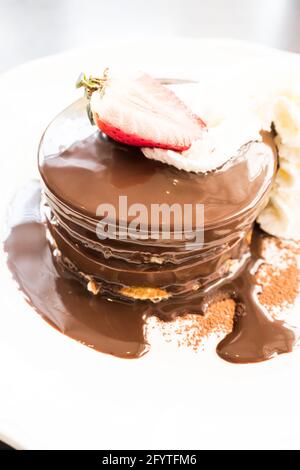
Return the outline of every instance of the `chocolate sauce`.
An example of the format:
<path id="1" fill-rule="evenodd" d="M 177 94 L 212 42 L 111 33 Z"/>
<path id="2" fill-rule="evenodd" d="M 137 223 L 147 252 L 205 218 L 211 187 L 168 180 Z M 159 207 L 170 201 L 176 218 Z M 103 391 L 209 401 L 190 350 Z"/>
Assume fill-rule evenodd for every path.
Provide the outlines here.
<path id="1" fill-rule="evenodd" d="M 48 226 L 54 240 L 63 257 L 74 263 L 78 272 L 90 275 L 101 288 L 113 294 L 128 286 L 143 286 L 162 289 L 173 295 L 184 295 L 197 285 L 202 291 L 210 289 L 230 270 L 231 262 L 240 260 L 248 250 L 252 227 L 257 215 L 266 202 L 273 181 L 277 159 L 276 148 L 270 135 L 265 134 L 262 142 L 247 142 L 228 163 L 218 170 L 204 175 L 180 171 L 173 167 L 145 158 L 139 149 L 119 144 L 104 137 L 91 126 L 87 118 L 83 102 L 79 101 L 59 115 L 48 128 L 42 140 L 39 155 L 39 168 L 43 183 L 43 188 L 49 208 L 47 212 Z M 192 246 L 187 249 L 185 238 L 178 240 L 173 237 L 163 240 L 160 233 L 158 239 L 148 238 L 142 240 L 112 239 L 100 240 L 96 234 L 97 220 L 96 213 L 98 205 L 104 202 L 118 209 L 120 196 L 126 195 L 128 206 L 136 203 L 143 204 L 150 214 L 152 204 L 189 204 L 194 209 L 199 203 L 204 205 L 204 243 L 202 247 Z M 192 225 L 195 229 L 196 219 L 193 211 Z M 117 219 L 118 225 L 124 221 Z"/>
<path id="2" fill-rule="evenodd" d="M 147 319 L 154 315 L 165 321 L 171 321 L 180 314 L 205 315 L 206 308 L 217 299 L 232 297 L 237 305 L 233 331 L 217 346 L 217 353 L 228 361 L 241 363 L 263 361 L 277 354 L 291 351 L 295 341 L 294 334 L 281 323 L 268 318 L 259 302 L 255 282 L 255 269 L 260 257 L 260 235 L 252 236 L 253 224 L 260 210 L 266 203 L 274 178 L 277 161 L 277 152 L 271 135 L 263 134 L 263 142 L 248 142 L 222 168 L 205 175 L 182 172 L 172 167 L 146 159 L 138 149 L 118 144 L 104 137 L 92 128 L 86 117 L 83 101 L 79 101 L 58 116 L 49 127 L 42 140 L 39 155 L 39 167 L 42 179 L 42 193 L 46 201 L 41 219 L 40 203 L 41 189 L 38 182 L 33 182 L 13 203 L 9 212 L 10 234 L 5 243 L 9 267 L 28 301 L 41 316 L 63 333 L 99 351 L 121 357 L 139 357 L 149 350 L 146 334 Z M 118 207 L 118 197 L 126 194 L 129 204 L 141 203 L 151 211 L 150 204 L 205 204 L 204 244 L 187 246 L 184 238 L 132 240 L 118 238 L 101 240 L 96 236 L 97 206 L 102 202 Z M 155 304 L 148 300 L 132 300 L 123 292 L 130 288 L 162 290 L 169 297 Z M 100 292 L 97 296 L 86 289 L 91 281 Z M 196 222 L 193 213 L 193 227 Z"/>
<path id="3" fill-rule="evenodd" d="M 5 243 L 8 265 L 21 290 L 30 304 L 41 316 L 63 333 L 77 340 L 102 352 L 122 357 L 140 357 L 148 348 L 144 335 L 144 315 L 146 308 L 138 304 L 134 305 L 107 301 L 86 291 L 78 281 L 62 273 L 54 262 L 49 244 L 46 237 L 46 225 L 41 221 L 40 210 L 40 184 L 36 181 L 32 181 L 27 188 L 18 194 L 10 207 L 8 224 L 10 229 L 10 234 Z"/>
<path id="4" fill-rule="evenodd" d="M 255 277 L 256 268 L 260 261 L 263 236 L 257 227 L 252 238 L 251 251 L 251 255 L 241 273 L 231 282 L 226 285 L 227 291 L 234 299 L 236 303 L 236 311 L 233 331 L 224 338 L 218 345 L 217 350 L 220 357 L 231 362 L 242 363 L 258 362 L 271 358 L 277 354 L 291 352 L 295 343 L 295 336 L 293 332 L 284 326 L 283 322 L 279 321 L 272 321 L 268 318 L 267 313 L 261 303 L 259 302 L 257 285 Z"/>
<path id="5" fill-rule="evenodd" d="M 147 318 L 151 315 L 157 315 L 166 321 L 170 321 L 178 315 L 188 312 L 198 314 L 205 314 L 205 305 L 221 295 L 232 295 L 237 304 L 234 330 L 218 345 L 217 352 L 222 358 L 230 362 L 242 363 L 263 361 L 279 354 L 291 351 L 295 341 L 294 334 L 280 322 L 269 320 L 258 301 L 255 289 L 255 280 L 252 272 L 260 252 L 260 235 L 255 235 L 252 247 L 253 258 L 249 258 L 245 265 L 234 279 L 224 281 L 212 294 L 204 296 L 198 293 L 179 299 L 171 299 L 154 305 L 146 301 L 124 302 L 117 300 L 110 300 L 90 293 L 68 272 L 61 272 L 61 266 L 56 264 L 46 234 L 46 225 L 40 220 L 40 185 L 35 181 L 28 185 L 26 192 L 22 192 L 15 200 L 10 209 L 9 223 L 10 233 L 5 243 L 8 265 L 21 290 L 32 307 L 49 323 L 63 333 L 99 351 L 124 358 L 138 358 L 149 350 L 145 330 Z"/>

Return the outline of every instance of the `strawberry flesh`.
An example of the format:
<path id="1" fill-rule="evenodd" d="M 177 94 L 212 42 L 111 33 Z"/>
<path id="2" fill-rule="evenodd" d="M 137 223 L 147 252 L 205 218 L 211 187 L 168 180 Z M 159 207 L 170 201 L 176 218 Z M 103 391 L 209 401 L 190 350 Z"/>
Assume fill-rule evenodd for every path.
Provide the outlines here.
<path id="1" fill-rule="evenodd" d="M 142 138 L 135 134 L 128 134 L 124 133 L 121 129 L 114 127 L 102 121 L 96 113 L 94 116 L 95 125 L 96 124 L 100 130 L 112 139 L 118 142 L 132 146 L 143 147 L 155 148 L 159 148 L 181 152 L 189 149 L 191 145 L 184 146 L 163 144 Z"/>
<path id="2" fill-rule="evenodd" d="M 145 74 L 130 80 L 108 78 L 101 92 L 95 91 L 91 98 L 91 109 L 95 123 L 100 130 L 116 141 L 129 145 L 143 147 L 154 147 L 172 150 L 180 152 L 189 149 L 193 141 L 201 137 L 205 123 L 188 108 L 172 91 L 149 76 Z"/>

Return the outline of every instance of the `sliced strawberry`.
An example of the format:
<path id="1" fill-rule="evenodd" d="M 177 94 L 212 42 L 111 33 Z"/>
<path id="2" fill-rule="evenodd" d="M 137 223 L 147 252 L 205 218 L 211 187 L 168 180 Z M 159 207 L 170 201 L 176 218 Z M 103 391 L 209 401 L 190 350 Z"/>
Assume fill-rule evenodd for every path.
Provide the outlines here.
<path id="1" fill-rule="evenodd" d="M 191 144 L 183 146 L 183 145 L 170 144 L 166 144 L 156 142 L 142 138 L 138 135 L 134 134 L 129 134 L 125 133 L 120 129 L 112 126 L 104 122 L 99 119 L 98 114 L 94 113 L 93 117 L 95 122 L 99 129 L 114 140 L 125 144 L 133 146 L 153 148 L 170 149 L 175 150 L 179 152 L 186 150 L 190 148 Z"/>
<path id="2" fill-rule="evenodd" d="M 194 115 L 186 105 L 169 89 L 156 80 L 146 74 L 130 79 L 109 78 L 106 73 L 103 79 L 89 79 L 81 80 L 79 86 L 85 86 L 90 100 L 90 108 L 94 121 L 99 129 L 115 140 L 130 145 L 144 147 L 154 147 L 181 151 L 189 149 L 192 142 L 200 137 L 205 124 L 199 117 Z"/>

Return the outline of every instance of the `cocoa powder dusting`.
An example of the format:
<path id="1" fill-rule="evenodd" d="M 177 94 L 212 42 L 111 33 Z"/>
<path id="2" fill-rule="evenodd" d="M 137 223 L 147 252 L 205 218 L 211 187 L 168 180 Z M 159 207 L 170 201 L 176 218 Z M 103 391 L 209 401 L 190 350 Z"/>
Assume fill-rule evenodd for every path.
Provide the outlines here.
<path id="1" fill-rule="evenodd" d="M 264 241 L 264 249 L 263 254 L 266 258 L 264 263 L 260 267 L 257 274 L 257 283 L 263 289 L 259 295 L 259 300 L 268 310 L 271 314 L 275 310 L 281 309 L 294 305 L 299 293 L 300 278 L 299 263 L 297 257 L 300 251 L 300 243 L 282 241 L 272 237 L 266 237 Z"/>
<path id="2" fill-rule="evenodd" d="M 235 301 L 229 298 L 218 301 L 208 307 L 204 315 L 192 314 L 187 314 L 176 318 L 171 322 L 166 322 L 161 320 L 157 317 L 150 317 L 148 323 L 148 333 L 151 339 L 151 333 L 159 330 L 164 340 L 169 343 L 175 343 L 179 347 L 189 348 L 197 352 L 203 345 L 204 339 L 209 337 L 210 335 L 215 334 L 219 337 L 226 335 L 232 330 L 235 312 Z"/>
<path id="3" fill-rule="evenodd" d="M 271 309 L 275 307 L 281 307 L 285 305 L 292 305 L 295 301 L 297 297 L 299 289 L 299 270 L 296 263 L 292 263 L 287 269 L 279 271 L 272 266 L 266 266 L 266 273 L 269 279 L 267 283 L 263 286 L 263 290 L 259 296 L 260 302 L 268 308 Z"/>
<path id="4" fill-rule="evenodd" d="M 259 294 L 259 300 L 267 309 L 270 314 L 279 309 L 283 310 L 294 304 L 299 294 L 300 278 L 299 265 L 298 267 L 297 256 L 300 252 L 300 243 L 283 241 L 269 236 L 264 236 L 262 242 L 262 263 L 259 268 L 256 275 L 258 288 L 262 290 Z M 204 315 L 189 314 L 179 317 L 170 323 L 162 321 L 157 318 L 151 320 L 153 330 L 158 328 L 165 341 L 170 342 L 176 342 L 177 346 L 188 348 L 198 351 L 209 336 L 215 334 L 219 337 L 223 337 L 232 331 L 236 310 L 236 303 L 232 298 L 228 298 L 212 303 L 207 309 Z"/>

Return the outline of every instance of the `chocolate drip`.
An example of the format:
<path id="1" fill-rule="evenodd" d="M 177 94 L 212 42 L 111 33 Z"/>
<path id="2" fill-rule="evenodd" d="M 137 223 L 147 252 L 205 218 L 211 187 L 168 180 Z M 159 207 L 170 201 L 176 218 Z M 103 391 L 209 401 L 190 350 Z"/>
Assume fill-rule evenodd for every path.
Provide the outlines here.
<path id="1" fill-rule="evenodd" d="M 295 336 L 293 332 L 284 326 L 283 322 L 270 320 L 265 309 L 259 301 L 258 294 L 258 287 L 256 282 L 255 273 L 261 257 L 261 244 L 263 236 L 257 228 L 252 239 L 251 252 L 251 256 L 242 271 L 232 282 L 227 285 L 227 289 L 236 302 L 236 314 L 233 331 L 220 342 L 217 348 L 218 355 L 229 362 L 244 363 L 258 362 L 271 358 L 275 355 L 292 351 L 295 341 Z"/>
<path id="2" fill-rule="evenodd" d="M 224 293 L 232 295 L 236 301 L 237 307 L 234 329 L 218 346 L 217 351 L 220 356 L 228 361 L 239 363 L 263 361 L 275 355 L 291 351 L 295 341 L 295 335 L 280 322 L 269 320 L 257 298 L 254 271 L 260 256 L 260 233 L 253 239 L 252 254 L 241 271 L 234 279 L 226 281 L 211 293 L 203 296 L 199 292 L 176 301 L 172 299 L 162 302 L 156 306 L 147 302 L 122 302 L 93 295 L 85 290 L 77 280 L 73 279 L 70 272 L 61 272 L 61 266 L 55 264 L 46 236 L 46 228 L 39 216 L 39 198 L 40 190 L 38 184 L 34 182 L 16 198 L 11 207 L 9 220 L 10 234 L 5 243 L 9 267 L 21 290 L 35 310 L 52 325 L 65 334 L 81 342 L 102 352 L 128 358 L 139 357 L 148 351 L 149 347 L 145 333 L 145 325 L 149 315 L 157 315 L 167 321 L 171 321 L 175 316 L 188 312 L 198 314 L 205 313 L 205 306 Z"/>

